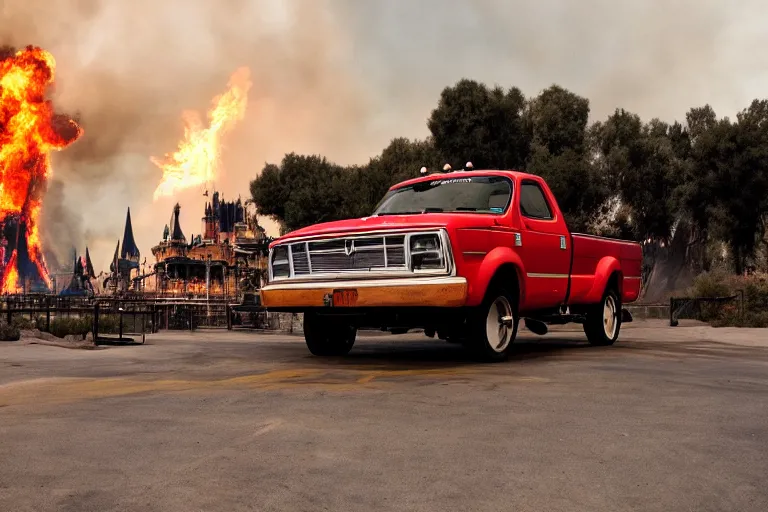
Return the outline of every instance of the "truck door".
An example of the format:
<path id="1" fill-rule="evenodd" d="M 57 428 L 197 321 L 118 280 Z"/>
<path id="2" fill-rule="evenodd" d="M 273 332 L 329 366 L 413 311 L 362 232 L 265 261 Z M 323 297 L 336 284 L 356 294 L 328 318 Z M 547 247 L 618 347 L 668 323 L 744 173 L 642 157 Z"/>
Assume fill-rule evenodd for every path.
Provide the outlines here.
<path id="1" fill-rule="evenodd" d="M 571 256 L 571 241 L 565 222 L 554 203 L 554 199 L 545 189 L 542 183 L 533 179 L 522 179 L 520 186 L 518 202 L 523 226 L 522 243 L 519 248 L 526 272 L 526 288 L 524 306 L 526 310 L 555 307 L 560 305 L 565 301 L 568 288 Z"/>

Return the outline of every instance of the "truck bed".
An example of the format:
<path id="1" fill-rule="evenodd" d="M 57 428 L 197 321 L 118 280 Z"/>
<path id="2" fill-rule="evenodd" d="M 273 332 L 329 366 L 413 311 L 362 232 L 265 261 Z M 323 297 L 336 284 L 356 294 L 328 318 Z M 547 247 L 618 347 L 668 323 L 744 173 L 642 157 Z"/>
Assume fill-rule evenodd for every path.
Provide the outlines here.
<path id="1" fill-rule="evenodd" d="M 621 290 L 622 302 L 627 303 L 637 300 L 640 294 L 642 261 L 642 248 L 639 243 L 579 233 L 573 233 L 571 237 L 573 250 L 571 274 L 571 285 L 569 303 L 574 304 L 595 303 L 595 277 L 599 272 L 599 265 L 605 265 L 612 259 L 618 260 L 623 278 L 620 284 Z"/>

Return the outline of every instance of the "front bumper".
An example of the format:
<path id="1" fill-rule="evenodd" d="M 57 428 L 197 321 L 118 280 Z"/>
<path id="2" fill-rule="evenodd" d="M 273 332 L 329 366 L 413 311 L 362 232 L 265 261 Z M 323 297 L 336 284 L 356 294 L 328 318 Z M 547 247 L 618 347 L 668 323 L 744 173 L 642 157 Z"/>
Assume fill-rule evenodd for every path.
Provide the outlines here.
<path id="1" fill-rule="evenodd" d="M 462 277 L 410 277 L 398 279 L 354 280 L 340 280 L 316 282 L 297 282 L 275 283 L 264 286 L 261 290 L 262 305 L 269 309 L 300 310 L 304 308 L 325 307 L 347 307 L 347 305 L 333 304 L 334 290 L 352 290 L 356 291 L 353 307 L 459 307 L 465 304 L 467 296 L 467 280 Z"/>

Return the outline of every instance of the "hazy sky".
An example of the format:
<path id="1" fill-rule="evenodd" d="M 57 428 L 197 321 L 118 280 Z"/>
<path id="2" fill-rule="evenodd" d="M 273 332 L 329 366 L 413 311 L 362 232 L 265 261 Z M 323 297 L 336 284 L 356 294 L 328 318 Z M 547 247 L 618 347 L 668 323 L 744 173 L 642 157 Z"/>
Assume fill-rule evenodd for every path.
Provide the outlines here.
<path id="1" fill-rule="evenodd" d="M 54 181 L 44 207 L 46 235 L 65 254 L 69 240 L 81 249 L 88 242 L 96 266 L 105 270 L 123 228 L 126 207 L 131 207 L 138 247 L 152 261 L 150 247 L 159 241 L 174 200 L 152 201 L 152 193 L 161 176 L 148 157 L 173 151 L 182 135 L 181 110 L 191 108 L 205 111 L 214 95 L 224 91 L 230 73 L 242 65 L 251 67 L 253 82 L 246 119 L 227 136 L 220 187 L 228 198 L 248 195 L 247 184 L 267 162 L 278 162 L 285 152 L 320 153 L 339 163 L 364 163 L 396 136 L 421 137 L 427 136 L 426 121 L 443 87 L 466 77 L 506 87 L 519 86 L 529 97 L 555 82 L 591 99 L 593 119 L 603 118 L 619 106 L 638 113 L 644 118 L 681 119 L 690 107 L 710 103 L 720 115 L 732 116 L 768 87 L 768 30 L 768 8 L 756 0 L 537 0 L 282 0 L 0 0 L 0 44 L 40 45 L 53 53 L 58 62 L 55 100 L 58 110 L 78 115 L 86 133 L 79 142 L 54 157 Z M 203 199 L 198 189 L 181 195 L 183 229 L 188 237 L 200 232 Z"/>

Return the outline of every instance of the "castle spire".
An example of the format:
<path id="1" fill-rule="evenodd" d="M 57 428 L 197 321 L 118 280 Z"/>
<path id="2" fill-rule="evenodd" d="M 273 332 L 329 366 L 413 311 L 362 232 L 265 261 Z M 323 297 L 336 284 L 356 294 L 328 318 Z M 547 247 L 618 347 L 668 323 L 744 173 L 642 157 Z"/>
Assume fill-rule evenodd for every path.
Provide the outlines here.
<path id="1" fill-rule="evenodd" d="M 186 241 L 185 237 L 181 229 L 179 218 L 180 208 L 180 204 L 177 202 L 173 209 L 173 212 L 170 223 L 171 235 L 171 240 Z"/>
<path id="2" fill-rule="evenodd" d="M 89 253 L 88 247 L 86 245 L 85 259 L 86 269 L 86 274 L 88 278 L 96 278 L 95 272 Z"/>
<path id="3" fill-rule="evenodd" d="M 136 262 L 139 262 L 140 253 L 135 241 L 133 233 L 130 213 L 130 209 L 128 207 L 124 232 L 121 255 L 121 259 L 124 259 Z"/>

